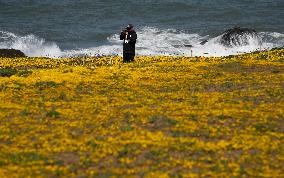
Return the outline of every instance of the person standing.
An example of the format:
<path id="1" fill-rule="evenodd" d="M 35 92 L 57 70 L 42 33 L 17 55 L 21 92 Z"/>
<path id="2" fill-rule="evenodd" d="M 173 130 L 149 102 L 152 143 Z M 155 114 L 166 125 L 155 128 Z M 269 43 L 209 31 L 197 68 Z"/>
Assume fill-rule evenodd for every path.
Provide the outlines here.
<path id="1" fill-rule="evenodd" d="M 123 40 L 123 62 L 130 62 L 134 61 L 135 53 L 135 46 L 137 38 L 137 35 L 132 24 L 128 24 L 128 27 L 127 25 L 126 30 L 123 30 L 120 35 L 120 40 Z"/>

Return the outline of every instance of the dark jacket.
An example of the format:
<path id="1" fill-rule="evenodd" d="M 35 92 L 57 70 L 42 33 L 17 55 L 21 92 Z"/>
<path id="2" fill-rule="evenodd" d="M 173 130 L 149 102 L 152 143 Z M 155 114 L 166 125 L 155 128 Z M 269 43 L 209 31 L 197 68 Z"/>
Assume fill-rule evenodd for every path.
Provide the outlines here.
<path id="1" fill-rule="evenodd" d="M 126 33 L 127 32 L 122 32 L 120 36 L 120 40 L 123 40 L 123 52 L 135 54 L 135 46 L 137 38 L 137 35 L 135 31 L 133 30 L 134 31 L 129 31 L 127 36 Z"/>

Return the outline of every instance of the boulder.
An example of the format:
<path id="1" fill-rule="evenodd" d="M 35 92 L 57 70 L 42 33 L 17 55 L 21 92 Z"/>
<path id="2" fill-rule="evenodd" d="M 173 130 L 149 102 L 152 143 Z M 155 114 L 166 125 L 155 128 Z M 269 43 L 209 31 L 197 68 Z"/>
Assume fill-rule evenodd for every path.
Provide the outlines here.
<path id="1" fill-rule="evenodd" d="M 15 58 L 26 57 L 26 56 L 22 51 L 14 49 L 0 49 L 0 57 L 5 58 Z"/>
<path id="2" fill-rule="evenodd" d="M 207 43 L 208 41 L 209 40 L 205 40 L 203 41 L 199 44 L 203 45 Z"/>
<path id="3" fill-rule="evenodd" d="M 255 30 L 246 28 L 234 27 L 236 28 L 229 29 L 224 32 L 221 36 L 221 38 L 220 43 L 225 46 L 230 47 L 235 46 L 239 46 L 248 45 L 249 43 L 249 39 L 252 38 L 259 39 L 257 32 Z"/>

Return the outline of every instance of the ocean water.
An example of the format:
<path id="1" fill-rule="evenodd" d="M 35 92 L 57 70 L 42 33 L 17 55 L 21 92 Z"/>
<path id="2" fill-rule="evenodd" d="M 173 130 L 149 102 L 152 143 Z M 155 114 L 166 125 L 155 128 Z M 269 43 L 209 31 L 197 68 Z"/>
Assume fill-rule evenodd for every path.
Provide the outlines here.
<path id="1" fill-rule="evenodd" d="M 0 0 L 0 48 L 10 48 L 19 49 L 29 56 L 37 56 L 60 57 L 88 55 L 122 55 L 122 46 L 118 36 L 121 30 L 129 23 L 133 23 L 138 34 L 137 49 L 137 55 L 153 55 L 220 56 L 249 52 L 261 49 L 268 49 L 284 46 L 284 0 L 278 0 L 162 0 L 139 0 L 133 1 L 119 0 L 82 0 L 78 1 L 66 0 Z M 250 39 L 250 44 L 243 46 L 225 47 L 219 43 L 220 35 L 226 30 L 236 26 L 250 28 L 256 30 L 261 38 L 261 44 L 255 39 Z M 199 43 L 204 40 L 210 41 L 203 46 Z M 192 49 L 183 45 L 193 45 Z"/>

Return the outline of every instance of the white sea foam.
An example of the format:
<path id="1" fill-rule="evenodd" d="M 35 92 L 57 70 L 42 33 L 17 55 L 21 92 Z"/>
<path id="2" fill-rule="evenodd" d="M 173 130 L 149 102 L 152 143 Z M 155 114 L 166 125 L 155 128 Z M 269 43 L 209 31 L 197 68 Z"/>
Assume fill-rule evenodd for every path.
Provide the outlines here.
<path id="1" fill-rule="evenodd" d="M 62 56 L 62 52 L 58 46 L 54 43 L 50 42 L 46 42 L 43 38 L 36 37 L 35 35 L 31 34 L 32 35 L 19 36 L 13 33 L 9 32 L 0 31 L 0 48 L 15 49 L 21 50 L 23 52 L 28 56 L 31 57 L 35 57 L 39 56 L 44 57 L 49 57 L 56 58 Z"/>
<path id="2" fill-rule="evenodd" d="M 260 39 L 249 35 L 246 40 L 248 42 L 246 45 L 240 46 L 225 47 L 220 42 L 221 36 L 216 37 L 204 36 L 197 34 L 192 34 L 172 29 L 165 30 L 161 30 L 157 28 L 146 27 L 137 30 L 138 39 L 136 46 L 136 51 L 137 55 L 145 55 L 190 56 L 225 56 L 252 52 L 258 50 L 263 50 L 278 47 L 284 47 L 284 34 L 273 32 L 262 32 L 258 33 Z M 51 57 L 55 58 L 62 57 L 83 56 L 86 55 L 90 56 L 113 55 L 122 55 L 122 43 L 119 39 L 119 34 L 115 34 L 107 38 L 107 44 L 101 46 L 97 46 L 89 48 L 66 50 L 61 50 L 56 43 L 51 42 L 47 42 L 42 38 L 37 37 L 34 35 L 19 36 L 13 33 L 0 31 L 0 48 L 12 48 L 21 50 L 28 56 L 32 57 L 37 56 Z M 209 40 L 206 44 L 202 45 L 200 43 L 205 40 Z M 194 47 L 187 47 L 191 45 Z"/>
<path id="3" fill-rule="evenodd" d="M 276 47 L 280 47 L 284 46 L 284 34 L 272 32 L 272 33 L 267 32 L 263 32 L 259 33 L 260 39 L 253 36 L 249 36 L 245 39 L 248 43 L 242 46 L 235 46 L 229 47 L 223 46 L 220 42 L 221 36 L 211 38 L 208 36 L 202 36 L 198 34 L 191 34 L 171 29 L 166 30 L 162 30 L 155 28 L 149 27 L 145 27 L 137 31 L 138 38 L 136 46 L 136 55 L 165 55 L 170 56 L 174 55 L 181 56 L 225 56 L 246 53 L 252 52 L 258 50 L 262 50 L 271 49 Z M 119 35 L 115 34 L 108 38 L 109 45 L 100 46 L 87 49 L 82 49 L 65 51 L 66 56 L 81 55 L 122 55 L 122 47 L 121 42 L 119 39 Z M 202 45 L 200 43 L 205 40 L 209 40 L 206 44 Z M 190 45 L 194 47 L 185 47 Z"/>

